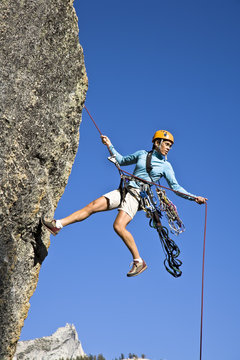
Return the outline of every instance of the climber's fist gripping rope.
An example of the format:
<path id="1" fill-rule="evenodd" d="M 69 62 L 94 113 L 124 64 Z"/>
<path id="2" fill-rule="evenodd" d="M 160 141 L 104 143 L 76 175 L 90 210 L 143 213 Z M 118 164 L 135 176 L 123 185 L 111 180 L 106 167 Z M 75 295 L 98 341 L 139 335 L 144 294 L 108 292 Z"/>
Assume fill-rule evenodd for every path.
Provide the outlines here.
<path id="1" fill-rule="evenodd" d="M 112 145 L 110 140 L 107 136 L 103 135 L 100 136 L 103 144 L 109 147 Z"/>

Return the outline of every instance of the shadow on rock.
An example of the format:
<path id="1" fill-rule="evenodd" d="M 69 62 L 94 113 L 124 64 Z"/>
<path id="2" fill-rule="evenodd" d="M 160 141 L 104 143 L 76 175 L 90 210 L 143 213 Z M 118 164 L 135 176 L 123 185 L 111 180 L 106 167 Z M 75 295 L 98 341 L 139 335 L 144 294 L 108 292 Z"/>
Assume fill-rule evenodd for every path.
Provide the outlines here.
<path id="1" fill-rule="evenodd" d="M 38 264 L 42 264 L 42 263 L 48 254 L 48 251 L 46 245 L 43 243 L 42 238 L 42 227 L 41 220 L 39 220 L 39 223 L 36 231 L 33 235 L 35 239 L 35 242 L 32 243 L 33 248 L 34 252 L 34 266 Z"/>

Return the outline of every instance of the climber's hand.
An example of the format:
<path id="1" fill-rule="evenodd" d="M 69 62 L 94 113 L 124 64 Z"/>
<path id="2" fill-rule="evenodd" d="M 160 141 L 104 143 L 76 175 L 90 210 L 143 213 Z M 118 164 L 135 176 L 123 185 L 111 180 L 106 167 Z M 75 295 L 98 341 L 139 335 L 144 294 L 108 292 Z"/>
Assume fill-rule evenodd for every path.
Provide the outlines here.
<path id="1" fill-rule="evenodd" d="M 208 199 L 200 196 L 198 196 L 195 198 L 195 202 L 197 202 L 199 204 L 205 204 Z"/>
<path id="2" fill-rule="evenodd" d="M 103 144 L 109 147 L 110 145 L 111 147 L 111 142 L 109 138 L 107 136 L 103 135 L 101 135 L 101 139 Z"/>

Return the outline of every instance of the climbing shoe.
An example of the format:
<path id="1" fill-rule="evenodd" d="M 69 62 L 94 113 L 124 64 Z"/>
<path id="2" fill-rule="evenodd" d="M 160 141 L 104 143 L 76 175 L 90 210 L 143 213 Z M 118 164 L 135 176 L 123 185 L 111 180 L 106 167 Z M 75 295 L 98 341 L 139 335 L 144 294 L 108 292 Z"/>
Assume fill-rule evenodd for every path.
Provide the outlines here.
<path id="1" fill-rule="evenodd" d="M 143 262 L 135 261 L 135 260 L 131 263 L 130 267 L 132 264 L 132 267 L 128 273 L 127 274 L 128 277 L 132 277 L 138 275 L 143 272 L 143 271 L 147 269 L 147 266 L 144 260 L 141 261 Z"/>
<path id="2" fill-rule="evenodd" d="M 51 232 L 54 236 L 58 234 L 58 233 L 61 229 L 56 227 L 56 220 L 52 219 L 54 220 L 49 221 L 45 220 L 43 216 L 42 215 L 41 220 L 42 224 L 47 228 L 47 230 Z"/>

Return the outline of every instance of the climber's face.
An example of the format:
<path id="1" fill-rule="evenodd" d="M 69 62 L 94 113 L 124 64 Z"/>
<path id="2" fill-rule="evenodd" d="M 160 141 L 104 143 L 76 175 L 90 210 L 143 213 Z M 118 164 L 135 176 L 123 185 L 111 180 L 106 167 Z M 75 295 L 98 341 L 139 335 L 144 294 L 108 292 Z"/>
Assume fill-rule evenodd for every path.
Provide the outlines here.
<path id="1" fill-rule="evenodd" d="M 155 149 L 164 156 L 166 156 L 171 148 L 172 146 L 172 142 L 168 140 L 156 140 L 155 145 Z"/>

